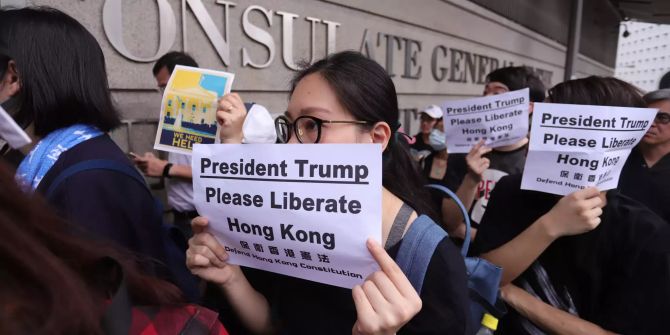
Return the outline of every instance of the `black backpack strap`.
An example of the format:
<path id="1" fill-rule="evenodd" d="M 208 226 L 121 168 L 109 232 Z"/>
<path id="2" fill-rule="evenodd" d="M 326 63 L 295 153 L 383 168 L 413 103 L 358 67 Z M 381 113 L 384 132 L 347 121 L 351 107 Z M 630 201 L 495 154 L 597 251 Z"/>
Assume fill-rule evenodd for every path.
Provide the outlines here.
<path id="1" fill-rule="evenodd" d="M 403 204 L 399 210 L 395 218 L 386 241 L 384 248 L 387 250 L 399 242 L 402 238 L 408 220 L 413 210 L 410 206 L 403 202 Z"/>
<path id="2" fill-rule="evenodd" d="M 101 169 L 114 171 L 125 175 L 132 178 L 142 185 L 146 190 L 150 192 L 142 176 L 132 167 L 117 161 L 106 159 L 96 159 L 92 160 L 88 160 L 77 163 L 67 168 L 58 175 L 49 186 L 44 196 L 49 199 L 60 185 L 68 178 L 80 172 L 90 170 Z"/>
<path id="3" fill-rule="evenodd" d="M 119 273 L 120 277 L 119 284 L 111 299 L 109 304 L 106 309 L 101 322 L 101 327 L 106 335 L 126 335 L 130 332 L 132 321 L 132 303 L 129 295 L 124 273 L 120 264 L 114 259 L 110 257 L 105 257 L 100 263 L 106 267 L 114 267 Z"/>
<path id="4" fill-rule="evenodd" d="M 428 266 L 438 244 L 447 236 L 446 232 L 427 216 L 421 215 L 411 224 L 407 232 L 403 238 L 397 255 L 395 260 L 398 265 L 403 271 L 417 292 L 421 293 L 423 283 Z"/>

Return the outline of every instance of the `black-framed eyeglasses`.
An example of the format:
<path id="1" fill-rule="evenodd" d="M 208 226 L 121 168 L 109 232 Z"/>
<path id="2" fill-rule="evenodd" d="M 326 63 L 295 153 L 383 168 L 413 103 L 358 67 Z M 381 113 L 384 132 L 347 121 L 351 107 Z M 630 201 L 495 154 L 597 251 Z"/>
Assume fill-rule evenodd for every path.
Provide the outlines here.
<path id="1" fill-rule="evenodd" d="M 292 123 L 286 116 L 282 115 L 275 119 L 275 126 L 278 138 L 281 143 L 288 143 L 293 132 L 300 143 L 318 143 L 320 139 L 322 131 L 322 126 L 324 123 L 333 124 L 353 124 L 364 125 L 369 123 L 366 121 L 343 121 L 325 120 L 312 116 L 303 115 L 299 117 Z"/>
<path id="2" fill-rule="evenodd" d="M 662 112 L 656 114 L 655 121 L 656 122 L 660 124 L 665 124 L 663 125 L 670 123 L 670 114 Z"/>

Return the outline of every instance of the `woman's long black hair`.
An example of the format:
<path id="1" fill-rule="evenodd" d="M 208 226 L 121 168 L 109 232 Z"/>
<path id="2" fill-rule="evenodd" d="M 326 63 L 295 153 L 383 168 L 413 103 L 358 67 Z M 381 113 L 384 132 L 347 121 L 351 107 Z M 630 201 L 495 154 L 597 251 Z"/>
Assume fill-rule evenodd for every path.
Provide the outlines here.
<path id="1" fill-rule="evenodd" d="M 20 82 L 20 91 L 18 96 L 20 109 L 14 116 L 17 122 L 24 127 L 32 123 L 36 135 L 42 137 L 57 129 L 80 123 L 93 125 L 106 132 L 114 128 L 120 124 L 119 116 L 113 105 L 109 90 L 103 52 L 92 34 L 77 21 L 63 12 L 46 7 L 15 9 L 0 9 L 0 53 L 10 57 L 15 62 Z M 3 60 L 2 68 L 7 67 L 7 60 Z"/>
<path id="2" fill-rule="evenodd" d="M 413 208 L 420 214 L 426 214 L 436 219 L 435 210 L 431 205 L 430 193 L 422 186 L 426 183 L 409 153 L 408 144 L 398 132 L 399 126 L 399 113 L 397 96 L 394 84 L 386 72 L 379 64 L 357 52 L 351 51 L 343 51 L 326 57 L 298 72 L 292 80 L 290 93 L 292 94 L 299 82 L 305 77 L 314 73 L 321 75 L 335 92 L 339 101 L 357 120 L 366 121 L 371 125 L 380 122 L 386 122 L 392 130 L 392 135 L 383 154 L 383 186 Z"/>

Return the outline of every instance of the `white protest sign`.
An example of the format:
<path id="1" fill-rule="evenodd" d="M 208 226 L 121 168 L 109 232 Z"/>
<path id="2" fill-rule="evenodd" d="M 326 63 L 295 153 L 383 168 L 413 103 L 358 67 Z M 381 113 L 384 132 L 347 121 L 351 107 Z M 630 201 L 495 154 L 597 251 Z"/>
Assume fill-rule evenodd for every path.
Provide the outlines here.
<path id="1" fill-rule="evenodd" d="M 478 142 L 483 139 L 486 145 L 492 148 L 513 144 L 527 136 L 528 128 L 529 88 L 506 93 L 464 100 L 452 101 L 446 101 L 441 104 L 444 114 L 444 130 L 446 138 L 448 153 L 467 153 Z"/>
<path id="2" fill-rule="evenodd" d="M 6 141 L 12 148 L 17 149 L 22 147 L 32 142 L 30 138 L 4 109 L 0 106 L 0 137 Z"/>
<path id="3" fill-rule="evenodd" d="M 529 152 L 525 164 L 521 187 L 523 189 L 534 190 L 561 195 L 565 195 L 586 187 L 596 186 L 601 191 L 617 188 L 620 173 L 631 150 L 639 142 L 651 125 L 658 110 L 647 108 L 634 108 L 543 103 L 535 103 L 530 136 Z"/>
<path id="4" fill-rule="evenodd" d="M 362 283 L 368 275 L 380 269 L 365 246 L 369 237 L 381 242 L 381 193 L 382 187 L 381 146 L 376 144 L 226 144 L 194 145 L 193 158 L 193 180 L 195 205 L 199 213 L 209 219 L 211 232 L 224 246 L 232 263 L 346 288 Z"/>

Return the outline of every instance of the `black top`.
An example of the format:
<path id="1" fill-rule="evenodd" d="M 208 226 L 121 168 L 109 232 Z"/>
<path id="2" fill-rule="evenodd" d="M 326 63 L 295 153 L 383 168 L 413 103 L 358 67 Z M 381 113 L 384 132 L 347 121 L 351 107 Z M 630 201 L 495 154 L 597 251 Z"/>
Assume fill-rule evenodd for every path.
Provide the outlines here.
<path id="1" fill-rule="evenodd" d="M 541 254 L 534 264 L 514 281 L 516 285 L 537 296 L 547 303 L 575 314 L 608 330 L 624 334 L 654 334 L 667 333 L 666 315 L 670 307 L 670 226 L 638 202 L 612 190 L 607 193 L 607 203 L 602 216 L 602 223 L 591 232 L 557 239 Z M 480 252 L 487 252 L 507 243 L 553 207 L 560 197 L 542 192 L 520 190 L 521 174 L 501 178 L 493 192 L 492 199 L 483 219 L 474 247 Z M 510 308 L 509 313 L 501 320 L 498 334 L 534 334 L 534 325 Z"/>
<path id="2" fill-rule="evenodd" d="M 273 312 L 280 325 L 279 334 L 350 334 L 356 319 L 356 312 L 351 290 L 278 274 L 245 268 L 245 273 L 253 286 L 267 297 Z M 439 244 L 431 259 L 424 281 L 421 297 L 423 303 L 421 311 L 404 327 L 400 330 L 399 334 L 466 334 L 469 312 L 469 304 L 464 262 L 457 247 L 446 237 Z M 403 240 L 386 251 L 394 259 Z"/>
<path id="3" fill-rule="evenodd" d="M 144 187 L 135 180 L 118 172 L 97 169 L 80 172 L 65 180 L 54 192 L 49 200 L 59 214 L 70 222 L 83 229 L 83 233 L 92 237 L 109 240 L 132 251 L 161 261 L 165 260 L 162 238 L 161 222 L 154 217 L 154 208 L 155 204 L 151 195 Z M 56 177 L 67 168 L 79 162 L 94 159 L 109 159 L 133 166 L 127 157 L 107 134 L 80 143 L 62 154 L 40 183 L 36 191 L 44 194 Z"/>
<path id="4" fill-rule="evenodd" d="M 7 144 L 2 148 L 0 150 L 0 161 L 6 164 L 6 165 L 14 174 L 21 161 L 26 157 L 20 150 L 13 149 Z"/>
<path id="5" fill-rule="evenodd" d="M 618 189 L 624 194 L 640 202 L 660 216 L 666 221 L 670 223 L 670 154 L 666 155 L 650 168 L 646 163 L 637 146 L 632 151 L 623 168 L 620 178 Z"/>
<path id="6" fill-rule="evenodd" d="M 436 184 L 448 187 L 446 181 L 447 177 L 446 168 L 447 170 L 449 165 L 445 165 L 446 169 L 444 171 L 439 171 L 439 167 L 436 172 L 437 175 L 432 175 L 431 172 L 432 168 L 437 152 L 433 152 L 422 160 L 421 165 L 421 171 L 428 183 L 432 184 Z M 446 195 L 441 191 L 434 189 L 430 189 L 431 197 L 433 204 L 438 211 L 440 220 L 442 220 L 441 216 L 441 212 L 442 200 Z M 456 189 L 449 188 L 455 193 Z M 442 178 L 439 178 L 438 174 L 442 174 Z M 447 164 L 449 159 L 447 157 Z"/>
<path id="7" fill-rule="evenodd" d="M 478 229 L 482 217 L 486 210 L 491 193 L 495 187 L 497 182 L 504 176 L 511 174 L 518 174 L 522 173 L 525 163 L 528 148 L 527 144 L 519 148 L 511 151 L 505 151 L 493 150 L 483 156 L 490 160 L 490 167 L 482 174 L 482 180 L 479 184 L 472 207 L 470 210 L 472 226 Z M 456 193 L 468 171 L 466 160 L 466 154 L 450 154 L 447 163 L 447 172 L 444 179 L 444 185 Z"/>
<path id="8" fill-rule="evenodd" d="M 415 140 L 415 142 L 414 143 L 410 145 L 410 148 L 420 151 L 426 150 L 431 152 L 435 151 L 433 149 L 428 143 L 424 142 L 423 137 L 421 132 L 420 132 L 414 136 Z"/>

